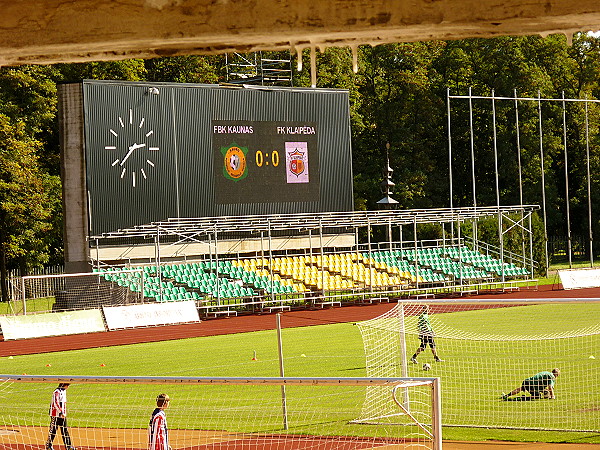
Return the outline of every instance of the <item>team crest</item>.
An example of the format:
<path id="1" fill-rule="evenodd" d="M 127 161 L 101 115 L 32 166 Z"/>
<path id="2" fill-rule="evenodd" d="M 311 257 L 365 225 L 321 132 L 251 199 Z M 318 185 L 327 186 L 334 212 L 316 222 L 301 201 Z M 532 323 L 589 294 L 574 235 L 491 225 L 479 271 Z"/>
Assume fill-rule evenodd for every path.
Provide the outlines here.
<path id="1" fill-rule="evenodd" d="M 309 183 L 308 168 L 308 150 L 306 142 L 285 142 L 286 151 L 287 183 Z"/>
<path id="2" fill-rule="evenodd" d="M 297 150 L 289 154 L 290 158 L 289 167 L 290 172 L 297 176 L 299 176 L 303 173 L 305 169 L 304 160 L 305 154 Z"/>
<path id="3" fill-rule="evenodd" d="M 232 144 L 228 147 L 221 147 L 221 152 L 224 157 L 223 174 L 226 178 L 234 181 L 238 181 L 245 178 L 247 175 L 247 164 L 246 155 L 249 150 L 245 147 L 240 147 L 235 144 Z"/>

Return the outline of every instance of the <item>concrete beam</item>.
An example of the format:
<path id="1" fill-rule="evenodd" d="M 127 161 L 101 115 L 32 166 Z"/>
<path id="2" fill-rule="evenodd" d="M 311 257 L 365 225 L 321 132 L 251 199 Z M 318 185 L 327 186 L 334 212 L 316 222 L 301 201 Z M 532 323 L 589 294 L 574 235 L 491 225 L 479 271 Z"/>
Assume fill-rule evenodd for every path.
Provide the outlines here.
<path id="1" fill-rule="evenodd" d="M 165 56 L 188 54 L 215 54 L 236 51 L 275 50 L 303 48 L 313 45 L 323 47 L 477 37 L 563 33 L 570 35 L 575 31 L 600 30 L 600 2 L 593 0 L 327 0 L 124 0 L 17 0 L 3 2 L 0 17 L 0 65 L 41 64 Z"/>
<path id="2" fill-rule="evenodd" d="M 61 172 L 63 199 L 64 245 L 65 273 L 79 273 L 91 271 L 89 263 L 89 251 L 87 239 L 88 229 L 88 204 L 85 172 L 83 105 L 83 94 L 81 84 L 64 84 L 59 86 L 59 99 L 58 118 L 60 133 L 61 161 Z"/>

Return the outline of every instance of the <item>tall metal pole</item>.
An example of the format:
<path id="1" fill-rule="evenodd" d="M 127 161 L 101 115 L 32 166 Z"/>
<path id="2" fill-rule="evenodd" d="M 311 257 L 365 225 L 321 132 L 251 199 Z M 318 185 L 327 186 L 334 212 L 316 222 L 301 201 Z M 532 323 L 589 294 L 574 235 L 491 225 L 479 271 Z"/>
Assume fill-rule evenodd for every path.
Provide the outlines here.
<path id="1" fill-rule="evenodd" d="M 260 232 L 261 250 L 261 265 L 264 260 L 264 231 L 262 231 Z"/>
<path id="2" fill-rule="evenodd" d="M 496 199 L 498 222 L 498 231 L 500 247 L 500 261 L 504 263 L 504 249 L 502 223 L 502 215 L 500 211 L 500 198 L 499 181 L 498 162 L 497 139 L 496 113 L 495 98 L 495 93 L 492 88 L 493 134 L 494 163 L 495 171 Z M 505 282 L 504 264 L 502 264 L 502 282 Z"/>
<path id="3" fill-rule="evenodd" d="M 27 313 L 27 308 L 26 299 L 27 295 L 26 292 L 25 281 L 23 277 L 20 277 L 21 292 L 22 310 L 22 315 L 26 315 Z"/>
<path id="4" fill-rule="evenodd" d="M 281 313 L 276 313 L 276 319 L 277 333 L 278 343 L 279 365 L 280 377 L 285 377 L 284 365 L 283 352 L 282 342 L 281 327 Z M 287 405 L 286 388 L 285 384 L 281 384 L 282 405 L 283 415 L 284 429 L 287 430 L 288 428 L 288 420 Z"/>
<path id="5" fill-rule="evenodd" d="M 458 239 L 459 261 L 459 267 L 460 285 L 462 286 L 464 284 L 463 261 L 462 263 L 463 246 L 461 242 L 462 237 L 461 228 L 461 222 L 459 217 L 457 217 L 457 230 L 458 228 L 457 235 Z"/>
<path id="6" fill-rule="evenodd" d="M 325 267 L 323 241 L 323 237 L 322 220 L 323 219 L 319 218 L 319 234 L 320 250 L 320 254 L 319 258 L 321 259 L 321 274 L 322 294 L 324 300 L 325 298 Z"/>
<path id="7" fill-rule="evenodd" d="M 368 277 L 370 289 L 369 289 L 371 293 L 373 292 L 372 273 L 372 258 L 371 237 L 371 227 L 370 220 L 367 216 L 367 228 L 368 248 L 369 262 L 368 267 L 369 273 L 369 277 Z"/>
<path id="8" fill-rule="evenodd" d="M 473 115 L 472 94 L 472 89 L 473 88 L 469 87 L 469 116 L 470 136 L 471 158 L 472 186 L 473 203 L 475 220 L 473 222 L 473 238 L 475 250 L 477 249 L 478 244 L 478 224 L 476 211 L 477 207 L 476 192 L 475 162 L 474 143 Z"/>
<path id="9" fill-rule="evenodd" d="M 530 257 L 530 274 L 533 279 L 534 276 L 534 267 L 533 246 L 533 239 L 532 218 L 532 213 L 531 211 L 528 215 L 528 227 L 529 235 Z"/>
<path id="10" fill-rule="evenodd" d="M 546 200 L 545 179 L 544 157 L 543 144 L 542 110 L 541 107 L 541 92 L 538 90 L 538 112 L 539 134 L 540 159 L 541 163 L 541 172 L 542 194 L 542 205 L 544 229 L 545 257 L 545 275 L 548 273 L 549 267 L 548 240 L 547 223 Z"/>
<path id="11" fill-rule="evenodd" d="M 587 177 L 588 203 L 588 215 L 589 237 L 590 266 L 590 267 L 594 267 L 593 239 L 592 218 L 591 188 L 590 161 L 589 136 L 589 124 L 588 107 L 587 96 L 586 94 L 585 111 L 585 120 L 586 142 L 586 155 Z"/>
<path id="12" fill-rule="evenodd" d="M 451 119 L 450 96 L 450 88 L 447 88 L 447 112 L 448 134 L 448 144 L 449 160 L 448 164 L 449 170 L 449 191 L 450 209 L 453 210 L 453 181 L 452 158 L 452 150 L 451 127 Z M 453 238 L 454 234 L 453 225 L 452 224 L 451 232 Z"/>
<path id="13" fill-rule="evenodd" d="M 569 268 L 572 268 L 572 242 L 570 220 L 570 211 L 569 190 L 568 167 L 567 140 L 566 108 L 565 98 L 564 91 L 562 91 L 563 125 L 564 156 L 565 180 L 565 193 L 566 209 L 567 231 L 568 256 L 569 264 Z"/>
<path id="14" fill-rule="evenodd" d="M 517 91 L 518 90 L 514 89 L 515 105 L 515 120 L 516 138 L 517 152 L 518 168 L 519 190 L 519 204 L 523 206 L 523 193 L 522 172 L 521 151 L 520 136 L 519 113 L 518 103 L 517 96 Z M 522 249 L 523 261 L 525 261 L 525 238 L 524 229 L 522 225 L 521 227 L 521 237 Z M 520 214 L 521 218 L 521 225 L 523 224 L 524 218 L 524 214 L 522 209 Z"/>
<path id="15" fill-rule="evenodd" d="M 96 256 L 96 267 L 98 270 L 99 271 L 101 265 L 100 264 L 100 260 L 99 243 L 99 239 L 97 239 L 95 240 L 96 246 L 95 244 Z"/>
<path id="16" fill-rule="evenodd" d="M 216 276 L 217 298 L 217 305 L 220 306 L 221 304 L 221 294 L 219 274 L 219 265 L 218 248 L 218 244 L 217 229 L 215 224 L 214 234 L 215 254 L 215 272 Z"/>
<path id="17" fill-rule="evenodd" d="M 417 225 L 416 216 L 417 215 L 413 216 L 413 226 L 414 248 L 415 272 L 416 284 L 417 289 L 419 286 L 420 268 L 419 263 L 419 259 L 417 243 Z"/>
<path id="18" fill-rule="evenodd" d="M 398 333 L 399 339 L 400 351 L 401 377 L 408 377 L 408 368 L 406 340 L 405 317 L 404 303 L 400 303 L 399 306 L 399 324 L 398 322 L 399 328 Z M 403 403 L 405 408 L 409 409 L 409 393 L 408 388 L 405 388 L 403 394 Z"/>
<path id="19" fill-rule="evenodd" d="M 268 227 L 268 231 L 269 265 L 269 277 L 270 293 L 271 301 L 273 302 L 275 301 L 274 282 L 273 275 L 272 240 L 272 235 L 271 228 L 270 219 L 267 219 Z"/>
<path id="20" fill-rule="evenodd" d="M 155 253 L 157 264 L 157 275 L 159 282 L 159 291 L 161 300 L 164 301 L 163 294 L 163 282 L 162 271 L 160 261 L 161 258 L 160 253 L 160 230 L 159 225 L 157 225 L 156 232 L 156 246 Z"/>
<path id="21" fill-rule="evenodd" d="M 442 245 L 445 250 L 446 247 L 446 236 L 445 223 L 442 223 Z"/>
<path id="22" fill-rule="evenodd" d="M 404 246 L 403 245 L 403 226 L 401 223 L 399 226 L 399 230 L 400 248 L 401 253 L 402 251 Z"/>

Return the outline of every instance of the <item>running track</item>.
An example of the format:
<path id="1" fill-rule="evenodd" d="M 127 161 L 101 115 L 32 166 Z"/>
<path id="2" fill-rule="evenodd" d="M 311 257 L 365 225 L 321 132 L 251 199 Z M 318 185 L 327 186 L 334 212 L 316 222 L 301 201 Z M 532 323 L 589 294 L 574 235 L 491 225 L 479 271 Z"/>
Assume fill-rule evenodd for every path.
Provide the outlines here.
<path id="1" fill-rule="evenodd" d="M 186 338 L 229 334 L 254 331 L 276 329 L 275 314 L 263 314 L 205 320 L 200 323 L 172 325 L 168 326 L 140 328 L 74 335 L 48 337 L 8 341 L 0 340 L 0 357 L 42 353 L 148 342 L 153 342 Z M 321 309 L 292 311 L 283 313 L 281 322 L 283 328 L 297 327 L 336 323 L 356 322 L 376 317 L 393 307 L 394 303 L 383 303 L 381 304 L 349 306 Z M 480 295 L 479 298 L 509 299 L 528 298 L 593 298 L 600 297 L 600 288 L 571 290 L 567 291 L 556 285 L 545 285 L 536 290 L 530 290 L 501 294 Z M 440 307 L 433 306 L 432 312 L 440 312 Z M 487 303 L 479 307 L 494 307 Z"/>

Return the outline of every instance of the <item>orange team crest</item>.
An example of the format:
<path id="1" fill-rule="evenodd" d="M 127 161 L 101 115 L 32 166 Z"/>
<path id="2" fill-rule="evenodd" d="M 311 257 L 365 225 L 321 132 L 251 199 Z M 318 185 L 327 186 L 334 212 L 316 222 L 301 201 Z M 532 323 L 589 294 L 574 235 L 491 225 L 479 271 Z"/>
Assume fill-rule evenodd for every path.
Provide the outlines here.
<path id="1" fill-rule="evenodd" d="M 235 181 L 241 180 L 247 176 L 247 170 L 246 151 L 238 146 L 233 145 L 228 148 L 222 148 L 221 150 L 224 154 L 224 162 L 223 171 L 225 177 Z"/>

